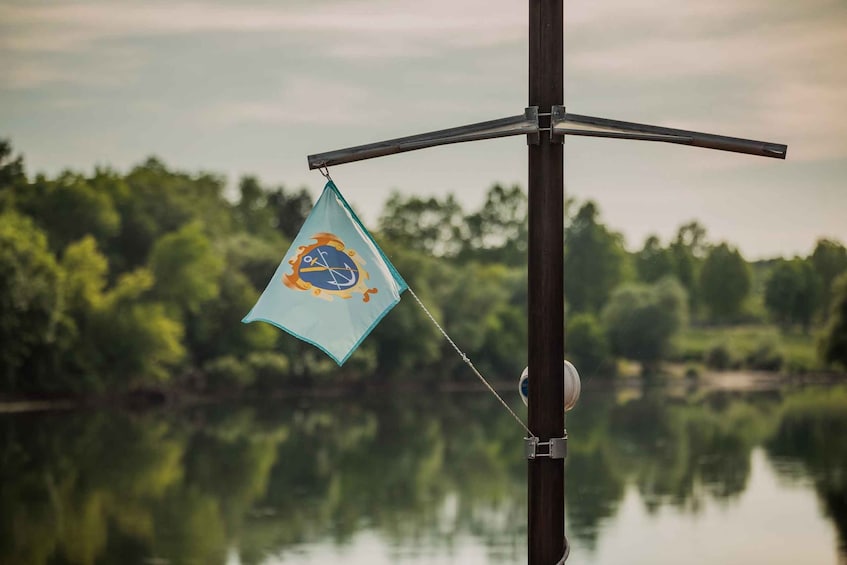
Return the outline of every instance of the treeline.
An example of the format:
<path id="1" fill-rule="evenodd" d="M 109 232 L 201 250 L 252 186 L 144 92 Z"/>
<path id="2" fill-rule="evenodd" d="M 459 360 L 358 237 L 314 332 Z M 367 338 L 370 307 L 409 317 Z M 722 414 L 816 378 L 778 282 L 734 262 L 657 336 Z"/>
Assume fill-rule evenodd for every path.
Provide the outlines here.
<path id="1" fill-rule="evenodd" d="M 99 392 L 167 385 L 207 390 L 264 392 L 280 387 L 343 383 L 464 379 L 463 363 L 413 301 L 403 300 L 341 369 L 317 350 L 265 324 L 240 324 L 271 276 L 313 204 L 308 192 L 264 187 L 253 177 L 241 178 L 235 199 L 225 197 L 226 180 L 216 174 L 175 172 L 153 157 L 124 174 L 102 168 L 89 175 L 68 171 L 53 177 L 26 175 L 23 161 L 5 141 L 0 147 L 0 389 L 6 393 Z M 669 354 L 671 339 L 691 320 L 699 324 L 773 321 L 807 330 L 829 324 L 822 350 L 823 363 L 847 362 L 847 253 L 840 243 L 821 239 L 811 257 L 748 264 L 733 246 L 707 243 L 704 228 L 696 223 L 685 224 L 666 246 L 652 236 L 638 253 L 627 253 L 622 236 L 601 223 L 596 204 L 569 202 L 565 257 L 569 355 L 588 374 L 614 374 L 617 358 L 631 358 L 652 369 Z M 527 252 L 526 197 L 520 188 L 495 185 L 478 211 L 466 212 L 451 195 L 443 199 L 391 195 L 373 232 L 389 257 L 457 343 L 487 375 L 512 378 L 524 367 L 526 355 Z"/>
<path id="2" fill-rule="evenodd" d="M 575 212 L 566 230 L 565 289 L 570 308 L 568 341 L 576 358 L 585 361 L 589 351 L 592 357 L 584 366 L 601 366 L 618 356 L 640 361 L 647 373 L 656 369 L 659 362 L 673 355 L 673 336 L 689 324 L 700 327 L 776 324 L 783 333 L 803 333 L 818 344 L 816 369 L 847 365 L 847 251 L 841 242 L 820 238 L 810 256 L 748 262 L 735 247 L 726 242 L 709 242 L 704 227 L 696 221 L 683 224 L 665 245 L 655 234 L 648 237 L 640 250 L 627 254 L 622 236 L 601 224 L 596 206 L 588 201 Z M 716 369 L 744 366 L 757 369 L 779 369 L 782 361 L 772 342 L 766 340 L 743 361 L 732 360 L 726 340 L 716 342 L 699 360 Z"/>

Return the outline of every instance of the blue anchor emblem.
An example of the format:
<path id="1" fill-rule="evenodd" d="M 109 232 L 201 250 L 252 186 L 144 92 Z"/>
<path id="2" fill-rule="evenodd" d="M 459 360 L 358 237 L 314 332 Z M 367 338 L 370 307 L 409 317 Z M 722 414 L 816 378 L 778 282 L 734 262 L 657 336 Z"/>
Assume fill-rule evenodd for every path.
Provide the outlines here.
<path id="1" fill-rule="evenodd" d="M 312 249 L 308 254 L 304 256 L 299 270 L 301 279 L 320 289 L 332 291 L 342 291 L 355 287 L 359 280 L 359 270 L 356 264 L 348 255 L 329 245 L 321 245 Z"/>

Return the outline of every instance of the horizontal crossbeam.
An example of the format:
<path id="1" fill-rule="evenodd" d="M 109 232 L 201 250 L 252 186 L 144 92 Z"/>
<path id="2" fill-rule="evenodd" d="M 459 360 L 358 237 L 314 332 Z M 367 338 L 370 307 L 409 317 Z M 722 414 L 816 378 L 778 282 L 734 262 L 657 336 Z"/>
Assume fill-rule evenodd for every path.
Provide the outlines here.
<path id="1" fill-rule="evenodd" d="M 698 132 L 643 124 L 568 113 L 563 106 L 553 106 L 551 113 L 552 134 L 655 141 L 693 146 L 781 159 L 785 159 L 787 154 L 787 145 Z"/>
<path id="2" fill-rule="evenodd" d="M 536 133 L 549 129 L 551 135 L 566 135 L 663 142 L 782 159 L 786 158 L 788 146 L 781 144 L 609 119 L 568 113 L 563 106 L 552 106 L 550 128 L 539 128 L 539 113 L 537 107 L 527 107 L 523 115 L 482 122 L 405 137 L 356 146 L 308 156 L 309 169 L 314 169 L 390 155 L 442 145 Z"/>
<path id="3" fill-rule="evenodd" d="M 309 169 L 313 169 L 358 161 L 442 145 L 519 135 L 538 133 L 538 107 L 528 107 L 523 115 L 516 116 L 462 126 L 337 150 L 308 156 Z"/>

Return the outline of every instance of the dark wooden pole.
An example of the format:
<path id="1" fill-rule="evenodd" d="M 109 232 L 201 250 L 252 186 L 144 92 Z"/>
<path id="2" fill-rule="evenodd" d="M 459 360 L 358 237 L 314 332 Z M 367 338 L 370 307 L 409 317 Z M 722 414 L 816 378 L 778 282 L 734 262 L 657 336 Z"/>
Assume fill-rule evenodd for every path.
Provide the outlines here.
<path id="1" fill-rule="evenodd" d="M 543 441 L 564 436 L 564 408 L 563 361 L 564 357 L 563 188 L 563 146 L 559 141 L 551 141 L 549 132 L 541 131 L 536 144 L 530 143 L 528 154 L 529 239 L 528 281 L 529 285 L 528 346 L 530 383 L 529 392 L 529 428 Z M 536 458 L 528 462 L 528 536 L 530 565 L 553 565 L 562 557 L 564 545 L 564 461 L 560 459 Z M 563 105 L 563 0 L 529 0 L 529 106 L 538 106 L 540 113 L 550 113 L 552 105 Z M 549 125 L 549 117 L 541 120 L 542 126 Z"/>

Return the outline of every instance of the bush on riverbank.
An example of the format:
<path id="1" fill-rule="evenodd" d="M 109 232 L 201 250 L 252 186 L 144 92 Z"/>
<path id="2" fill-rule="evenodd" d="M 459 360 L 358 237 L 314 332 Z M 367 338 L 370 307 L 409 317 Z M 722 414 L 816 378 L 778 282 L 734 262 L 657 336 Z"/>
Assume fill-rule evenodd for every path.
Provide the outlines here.
<path id="1" fill-rule="evenodd" d="M 781 333 L 776 327 L 765 325 L 758 326 L 691 327 L 681 333 L 675 340 L 675 352 L 671 357 L 672 361 L 681 362 L 702 361 L 710 368 L 717 370 L 742 369 L 769 371 L 781 371 L 792 374 L 799 374 L 826 369 L 826 365 L 819 360 L 816 353 L 817 339 L 815 335 L 797 332 Z"/>

